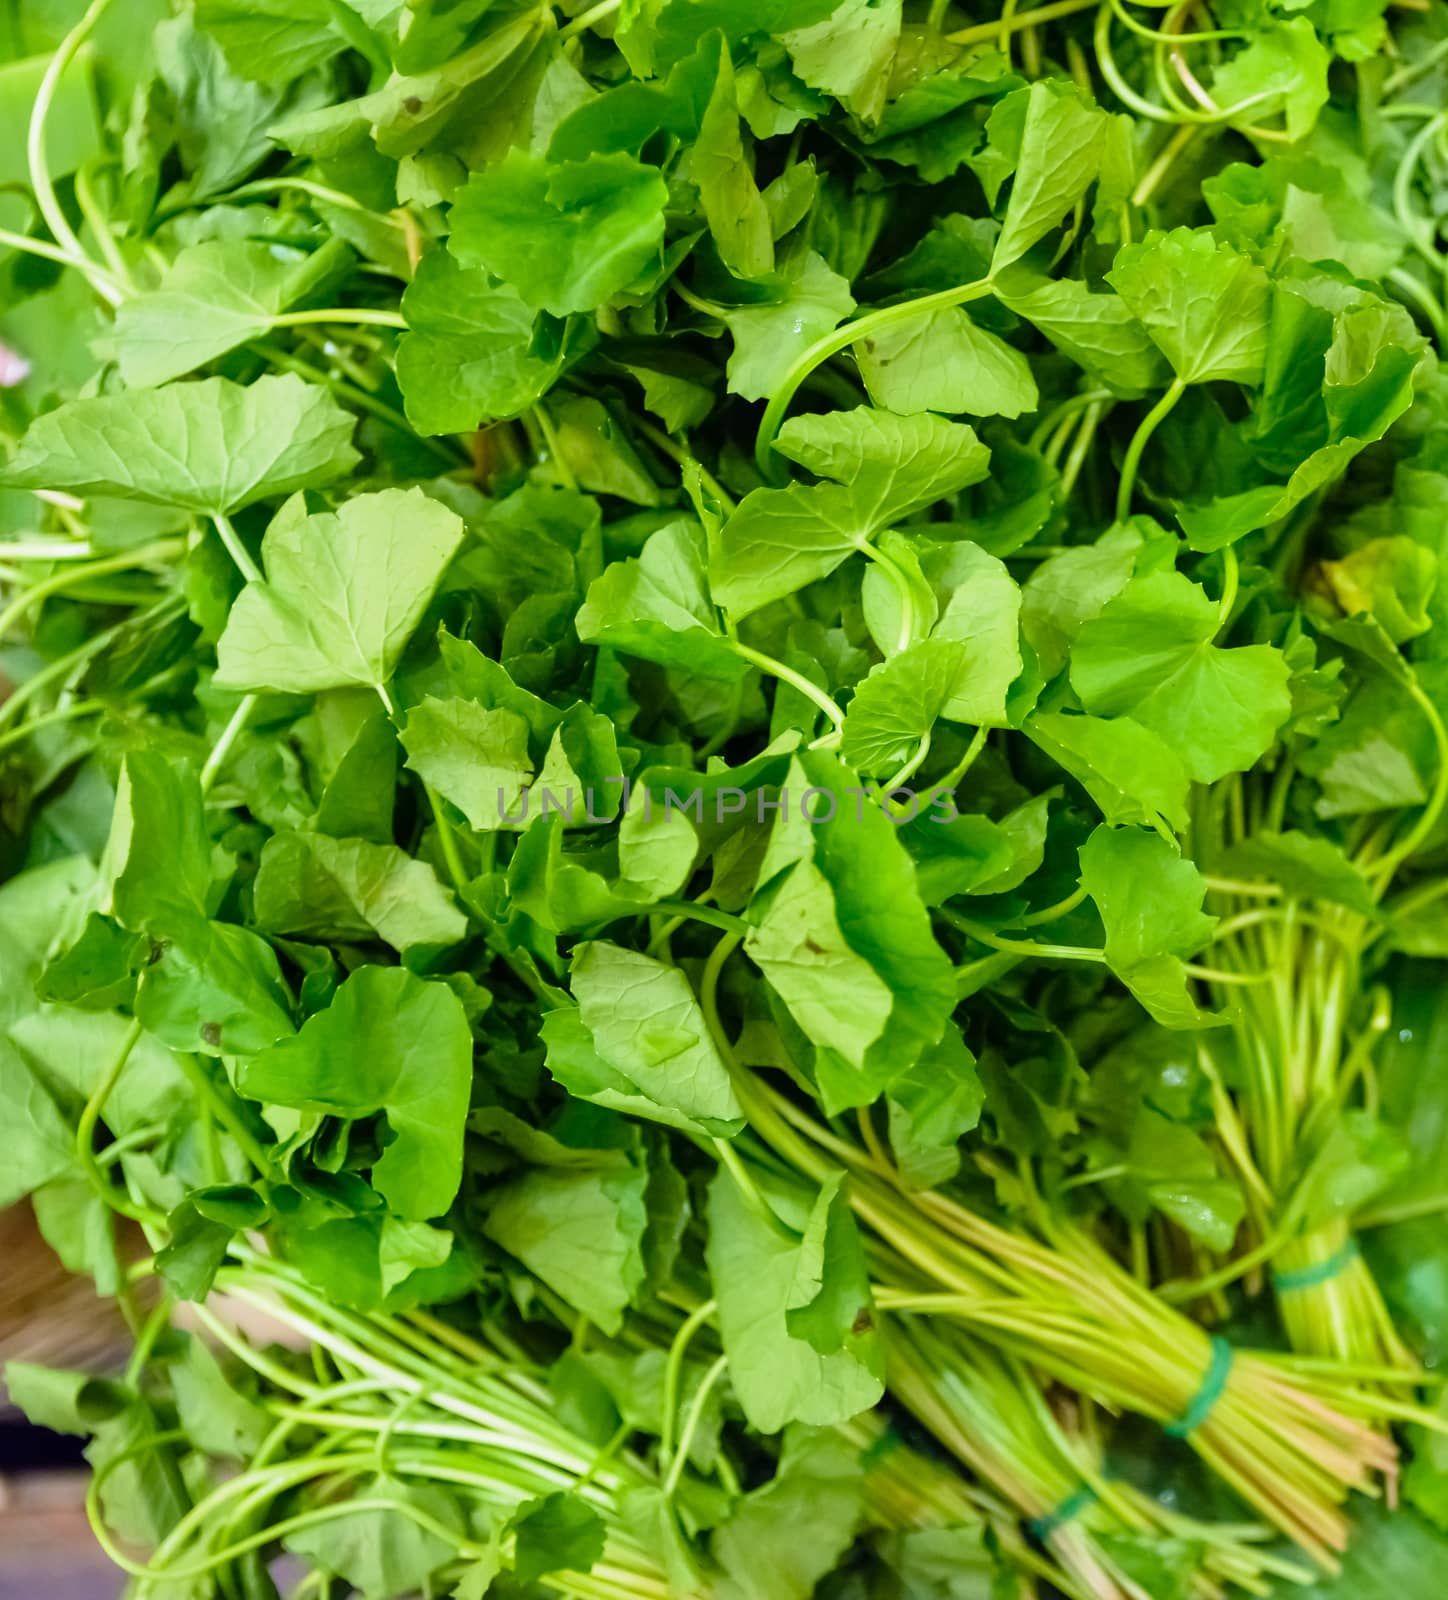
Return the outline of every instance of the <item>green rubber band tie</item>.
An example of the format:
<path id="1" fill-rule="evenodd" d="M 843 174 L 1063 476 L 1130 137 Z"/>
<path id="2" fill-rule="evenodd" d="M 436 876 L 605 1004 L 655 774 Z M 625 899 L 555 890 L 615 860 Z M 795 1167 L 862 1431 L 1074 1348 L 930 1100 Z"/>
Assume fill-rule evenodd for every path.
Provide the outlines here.
<path id="1" fill-rule="evenodd" d="M 1043 1545 L 1056 1533 L 1098 1502 L 1099 1494 L 1095 1489 L 1088 1485 L 1080 1488 L 1067 1497 L 1055 1510 L 1045 1515 L 1033 1518 L 1027 1523 L 1028 1532 Z"/>
<path id="2" fill-rule="evenodd" d="M 1234 1354 L 1233 1347 L 1223 1338 L 1215 1336 L 1212 1340 L 1212 1356 L 1201 1386 L 1181 1417 L 1176 1421 L 1165 1424 L 1163 1431 L 1170 1437 L 1186 1440 L 1208 1420 L 1211 1412 L 1224 1393 L 1230 1376 Z"/>
<path id="3" fill-rule="evenodd" d="M 1315 1287 L 1332 1280 L 1353 1265 L 1360 1255 L 1360 1246 L 1354 1237 L 1338 1251 L 1326 1260 L 1300 1269 L 1285 1271 L 1272 1271 L 1272 1281 L 1278 1292 L 1289 1292 Z"/>

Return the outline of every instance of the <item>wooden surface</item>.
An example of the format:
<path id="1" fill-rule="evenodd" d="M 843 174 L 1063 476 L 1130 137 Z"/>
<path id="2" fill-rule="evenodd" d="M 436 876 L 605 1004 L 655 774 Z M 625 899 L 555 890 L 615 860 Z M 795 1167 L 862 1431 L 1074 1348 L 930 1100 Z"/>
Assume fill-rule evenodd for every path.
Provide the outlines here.
<path id="1" fill-rule="evenodd" d="M 112 1305 L 99 1299 L 89 1281 L 68 1276 L 40 1237 L 27 1207 L 0 1212 L 0 1361 L 21 1360 L 100 1371 L 114 1368 L 124 1351 L 125 1331 Z M 43 1471 L 0 1472 L 0 1600 L 117 1600 L 125 1583 L 96 1545 L 83 1511 L 86 1476 L 81 1468 L 51 1468 Z M 7 1442 L 24 1446 L 18 1428 L 5 1427 Z M 0 1387 L 0 1414 L 9 1404 Z M 55 1454 L 65 1455 L 66 1447 L 55 1440 Z"/>

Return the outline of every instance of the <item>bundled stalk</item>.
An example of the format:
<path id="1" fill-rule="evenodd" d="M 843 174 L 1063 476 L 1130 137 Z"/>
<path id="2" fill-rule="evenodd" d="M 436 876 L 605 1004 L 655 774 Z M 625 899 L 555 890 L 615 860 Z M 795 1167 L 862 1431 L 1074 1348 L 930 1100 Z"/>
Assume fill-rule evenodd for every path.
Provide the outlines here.
<path id="1" fill-rule="evenodd" d="M 129 1465 L 164 1471 L 167 1448 L 185 1436 L 145 1435 L 129 1448 L 109 1455 L 92 1480 L 87 1503 L 97 1538 L 131 1579 L 138 1600 L 182 1583 L 214 1582 L 222 1593 L 262 1567 L 280 1545 L 306 1551 L 311 1532 L 348 1519 L 400 1518 L 434 1546 L 424 1568 L 458 1573 L 515 1564 L 518 1536 L 510 1524 L 521 1509 L 558 1493 L 576 1496 L 600 1522 L 602 1547 L 588 1571 L 548 1570 L 538 1576 L 549 1589 L 577 1600 L 622 1600 L 633 1595 L 665 1600 L 676 1593 L 656 1556 L 628 1528 L 619 1509 L 623 1494 L 652 1485 L 652 1475 L 623 1450 L 598 1452 L 561 1423 L 520 1352 L 490 1349 L 431 1319 L 367 1318 L 340 1310 L 311 1293 L 293 1271 L 250 1253 L 242 1264 L 226 1268 L 218 1278 L 219 1302 L 196 1312 L 206 1330 L 260 1383 L 270 1428 L 242 1469 L 228 1472 L 186 1508 L 143 1563 L 133 1559 L 107 1528 L 103 1508 L 110 1478 Z M 304 1344 L 313 1373 L 255 1347 L 230 1319 L 229 1309 L 248 1306 L 269 1326 Z"/>
<path id="2" fill-rule="evenodd" d="M 1069 1431 L 1026 1370 L 988 1345 L 949 1329 L 934 1329 L 926 1318 L 903 1316 L 893 1322 L 890 1349 L 892 1392 L 960 1459 L 1009 1498 L 1036 1537 L 1093 1600 L 1153 1600 L 1129 1568 L 1130 1556 L 1159 1539 L 1201 1555 L 1191 1579 L 1193 1593 L 1207 1600 L 1219 1600 L 1228 1584 L 1253 1594 L 1268 1594 L 1275 1580 L 1310 1582 L 1309 1571 L 1261 1547 L 1272 1535 L 1260 1526 L 1213 1525 L 1167 1509 L 1133 1487 L 1109 1477 L 1100 1443 L 1080 1427 Z"/>
<path id="3" fill-rule="evenodd" d="M 1448 745 L 1436 710 L 1418 689 L 1416 695 L 1437 741 L 1439 778 L 1429 804 L 1397 844 L 1389 844 L 1390 829 L 1362 830 L 1356 854 L 1340 857 L 1352 905 L 1274 884 L 1264 862 L 1260 882 L 1218 877 L 1212 893 L 1224 910 L 1214 949 L 1223 968 L 1264 978 L 1234 991 L 1227 1045 L 1209 1032 L 1202 1039 L 1203 1059 L 1216 1087 L 1220 1139 L 1241 1177 L 1257 1238 L 1235 1271 L 1267 1267 L 1284 1327 L 1294 1350 L 1397 1371 L 1408 1385 L 1420 1374 L 1420 1363 L 1398 1333 L 1356 1240 L 1351 1213 L 1331 1190 L 1333 1164 L 1342 1162 L 1349 1141 L 1364 1138 L 1379 1101 L 1373 1053 L 1393 1023 L 1388 989 L 1365 981 L 1363 970 L 1384 930 L 1382 906 L 1397 873 L 1436 826 L 1448 788 Z M 1230 873 L 1234 845 L 1250 852 L 1253 837 L 1280 837 L 1293 771 L 1285 764 L 1269 790 L 1205 797 L 1197 815 L 1202 859 Z M 1370 1174 L 1365 1199 L 1392 1182 L 1391 1154 L 1381 1177 Z"/>
<path id="4" fill-rule="evenodd" d="M 910 1193 L 876 1138 L 867 1150 L 837 1136 L 785 1096 L 744 1077 L 735 1067 L 751 1126 L 774 1158 L 818 1184 L 842 1168 L 850 1174 L 849 1201 L 871 1239 L 870 1257 L 881 1309 L 932 1314 L 956 1322 L 1100 1404 L 1145 1416 L 1185 1440 L 1249 1507 L 1327 1571 L 1347 1544 L 1350 1523 L 1342 1508 L 1351 1491 L 1376 1494 L 1379 1477 L 1392 1481 L 1397 1471 L 1397 1447 L 1352 1413 L 1371 1409 L 1372 1399 L 1344 1382 L 1330 1404 L 1306 1390 L 1272 1357 L 1231 1348 L 1182 1316 L 1129 1275 L 1088 1235 L 1037 1208 L 1046 1244 L 991 1221 L 940 1192 Z M 723 940 L 707 972 L 703 1006 L 722 1048 L 729 1050 L 709 981 L 717 982 Z"/>

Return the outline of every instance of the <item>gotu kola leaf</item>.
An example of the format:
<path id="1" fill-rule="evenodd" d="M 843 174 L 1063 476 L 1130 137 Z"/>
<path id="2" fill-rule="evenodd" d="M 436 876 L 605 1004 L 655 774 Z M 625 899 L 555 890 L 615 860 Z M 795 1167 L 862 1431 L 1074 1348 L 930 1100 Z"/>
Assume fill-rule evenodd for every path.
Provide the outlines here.
<path id="1" fill-rule="evenodd" d="M 347 500 L 338 512 L 308 515 L 300 496 L 285 504 L 267 531 L 262 549 L 266 580 L 249 584 L 234 604 L 218 647 L 217 685 L 244 690 L 275 689 L 306 693 L 347 686 L 385 686 L 447 566 L 463 540 L 463 524 L 456 514 L 415 488 L 408 490 L 389 489 Z"/>
<path id="2" fill-rule="evenodd" d="M 506 160 L 473 175 L 454 202 L 449 249 L 466 266 L 482 266 L 512 284 L 530 304 L 561 317 L 576 311 L 591 311 L 619 292 L 643 269 L 662 242 L 668 189 L 660 172 L 623 153 L 594 154 L 583 160 L 557 163 L 515 150 Z"/>
<path id="3" fill-rule="evenodd" d="M 349 442 L 355 420 L 321 388 L 289 375 L 261 377 L 246 387 L 218 377 L 159 389 L 71 400 L 39 418 L 28 431 L 14 460 L 0 474 L 0 485 L 135 499 L 209 514 L 233 512 L 258 500 L 331 483 L 360 459 Z"/>
<path id="4" fill-rule="evenodd" d="M 930 415 L 901 417 L 864 407 L 847 413 L 793 419 L 780 430 L 778 449 L 830 482 L 755 490 L 743 500 L 721 530 L 709 571 L 714 600 L 738 619 L 825 576 L 868 545 L 877 534 L 927 506 L 981 480 L 988 472 L 989 454 L 970 427 Z"/>
<path id="5" fill-rule="evenodd" d="M 239 1072 L 238 1089 L 251 1100 L 357 1119 L 385 1111 L 392 1136 L 372 1170 L 372 1182 L 398 1216 L 421 1222 L 445 1213 L 461 1182 L 464 1129 L 472 1077 L 472 1038 L 462 1003 L 445 983 L 425 981 L 400 968 L 368 967 L 358 969 L 341 985 L 329 1006 L 308 1019 L 296 1036 L 248 1058 Z"/>

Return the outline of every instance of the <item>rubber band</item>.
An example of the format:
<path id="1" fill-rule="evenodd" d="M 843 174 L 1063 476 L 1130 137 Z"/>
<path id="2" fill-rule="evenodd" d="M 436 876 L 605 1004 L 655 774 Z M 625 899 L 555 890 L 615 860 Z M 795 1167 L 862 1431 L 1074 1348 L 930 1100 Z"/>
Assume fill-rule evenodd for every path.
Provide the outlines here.
<path id="1" fill-rule="evenodd" d="M 1200 1388 L 1180 1418 L 1164 1425 L 1163 1431 L 1170 1437 L 1186 1440 L 1204 1424 L 1225 1390 L 1230 1376 L 1234 1354 L 1233 1347 L 1222 1337 L 1213 1337 L 1210 1362 Z"/>
<path id="2" fill-rule="evenodd" d="M 1052 1512 L 1030 1519 L 1026 1525 L 1029 1532 L 1039 1543 L 1046 1544 L 1054 1534 L 1074 1520 L 1099 1501 L 1099 1492 L 1088 1484 L 1073 1492 Z"/>
<path id="3" fill-rule="evenodd" d="M 1361 1253 L 1357 1238 L 1350 1238 L 1342 1248 L 1325 1260 L 1299 1269 L 1284 1271 L 1274 1270 L 1271 1275 L 1274 1286 L 1279 1292 L 1290 1292 L 1318 1286 L 1331 1280 L 1352 1266 Z"/>

